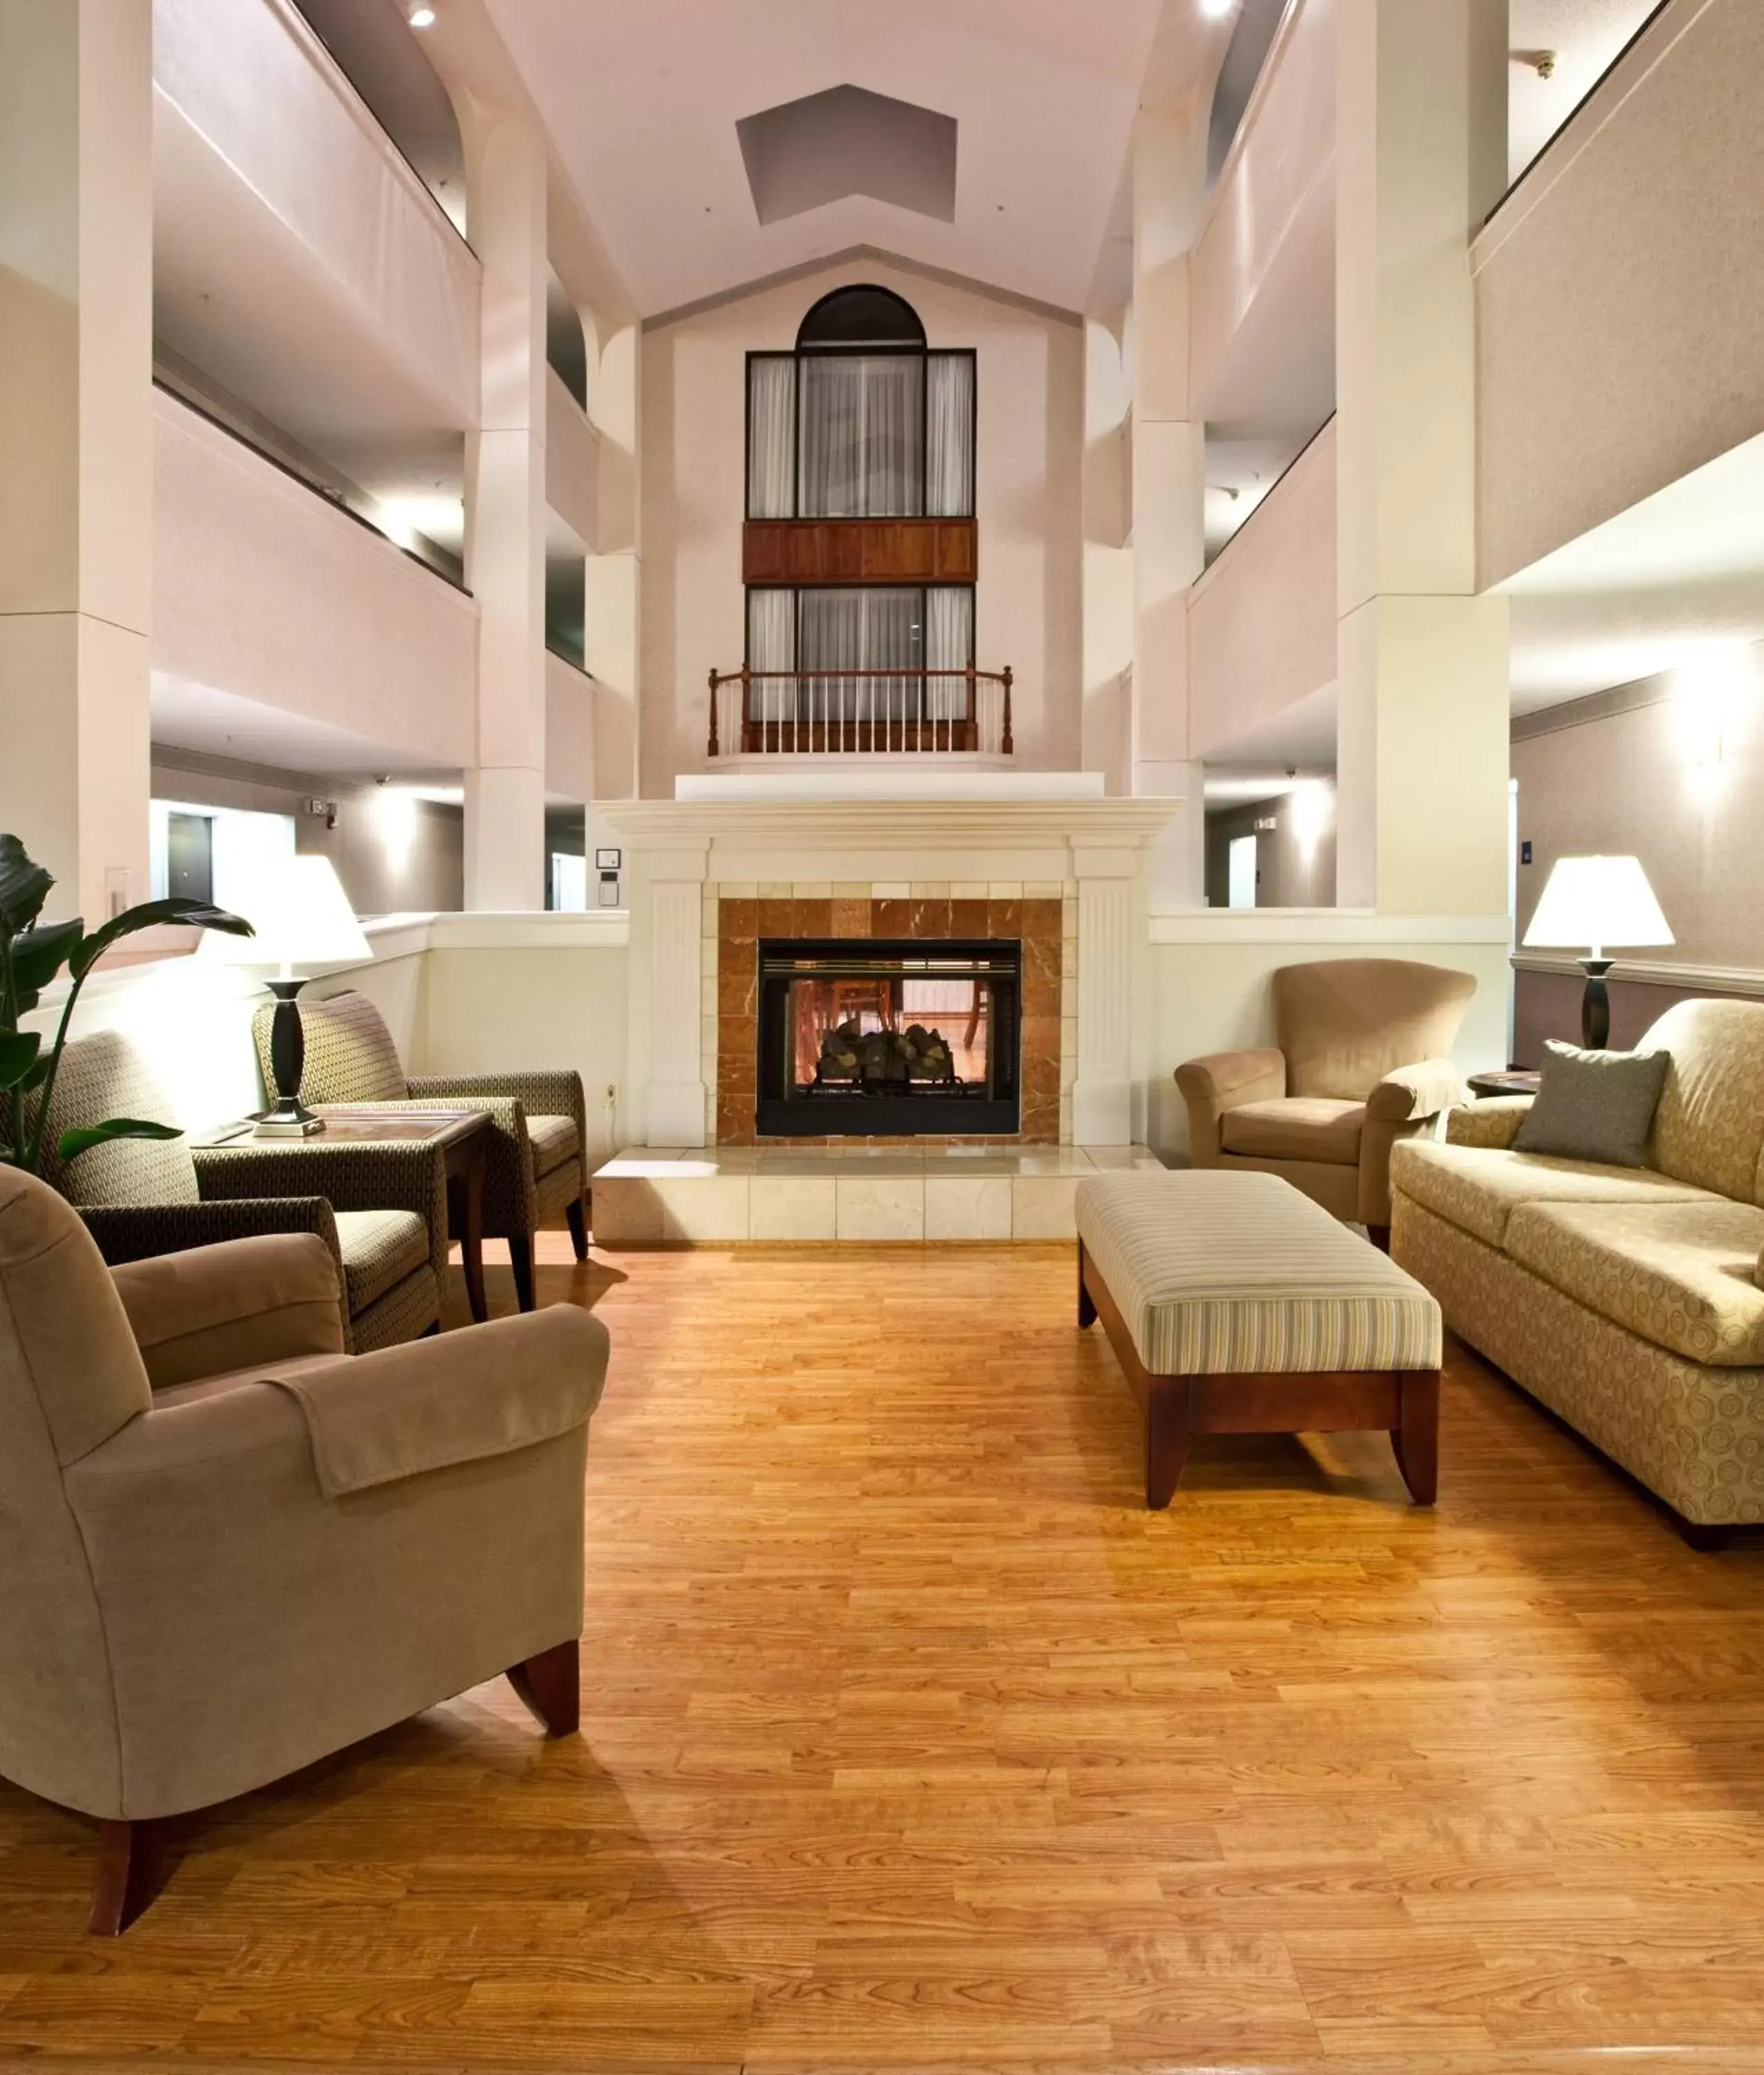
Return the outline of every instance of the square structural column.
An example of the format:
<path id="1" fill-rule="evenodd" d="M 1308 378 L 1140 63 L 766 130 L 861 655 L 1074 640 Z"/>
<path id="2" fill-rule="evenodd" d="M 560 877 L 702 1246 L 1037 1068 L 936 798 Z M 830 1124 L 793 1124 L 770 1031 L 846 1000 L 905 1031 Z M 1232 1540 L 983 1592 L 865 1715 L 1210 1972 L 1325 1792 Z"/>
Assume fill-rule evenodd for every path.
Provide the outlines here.
<path id="1" fill-rule="evenodd" d="M 481 423 L 466 441 L 466 579 L 480 608 L 476 760 L 465 777 L 465 898 L 468 909 L 497 911 L 537 909 L 545 906 L 545 627 L 547 159 L 537 122 L 522 114 L 480 114 L 466 129 L 473 238 L 481 263 Z"/>
<path id="2" fill-rule="evenodd" d="M 151 573 L 153 507 L 151 0 L 0 0 L 0 828 L 17 834 L 60 882 L 49 913 L 81 913 L 92 922 L 148 895 Z"/>
<path id="3" fill-rule="evenodd" d="M 1505 184 L 1506 9 L 1495 0 L 1340 0 L 1336 9 L 1337 323 L 1338 901 L 1344 905 L 1439 914 L 1503 915 L 1505 907 L 1510 673 L 1506 600 L 1476 594 L 1475 305 L 1468 242 Z"/>
<path id="4" fill-rule="evenodd" d="M 645 1119 L 644 1143 L 658 1147 L 698 1147 L 706 1143 L 706 1091 L 703 1073 L 702 1017 L 703 986 L 702 916 L 708 846 L 684 845 L 639 853 L 633 908 L 633 956 L 647 956 L 648 987 L 632 989 L 631 1059 L 648 1062 L 649 1079 L 637 1102 L 637 1114 Z"/>
<path id="5" fill-rule="evenodd" d="M 1071 1138 L 1076 1145 L 1124 1145 L 1133 1143 L 1136 1090 L 1135 1002 L 1149 930 L 1145 888 L 1148 848 L 1075 841 L 1072 844 L 1073 872 L 1078 884 L 1078 1014 L 1076 1076 L 1071 1094 Z"/>

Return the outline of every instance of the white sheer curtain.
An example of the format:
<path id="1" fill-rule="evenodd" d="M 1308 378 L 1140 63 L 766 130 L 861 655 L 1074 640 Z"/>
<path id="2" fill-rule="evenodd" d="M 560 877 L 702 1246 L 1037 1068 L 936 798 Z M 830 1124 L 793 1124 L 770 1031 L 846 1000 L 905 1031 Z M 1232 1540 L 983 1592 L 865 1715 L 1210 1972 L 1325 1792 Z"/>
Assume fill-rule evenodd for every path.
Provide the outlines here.
<path id="1" fill-rule="evenodd" d="M 925 512 L 930 516 L 971 517 L 974 513 L 975 358 L 971 354 L 939 352 L 927 355 Z"/>
<path id="2" fill-rule="evenodd" d="M 756 589 L 748 590 L 747 667 L 751 672 L 792 672 L 797 668 L 797 593 L 789 589 Z M 772 677 L 749 685 L 746 718 L 771 725 L 795 719 L 798 692 L 794 679 Z"/>
<path id="3" fill-rule="evenodd" d="M 923 652 L 920 593 L 916 589 L 827 589 L 801 592 L 798 668 L 841 673 L 831 678 L 805 681 L 802 698 L 814 719 L 883 723 L 917 714 L 921 680 L 889 673 L 918 669 Z"/>
<path id="4" fill-rule="evenodd" d="M 795 459 L 796 360 L 793 355 L 757 355 L 748 361 L 748 517 L 759 519 L 791 517 L 793 513 L 793 478 Z"/>
<path id="5" fill-rule="evenodd" d="M 925 590 L 925 660 L 926 669 L 965 669 L 972 658 L 973 594 L 971 587 L 934 586 Z M 926 680 L 925 713 L 935 721 L 959 720 L 970 717 L 967 713 L 967 685 L 964 678 L 934 677 Z"/>
<path id="6" fill-rule="evenodd" d="M 923 429 L 925 360 L 921 354 L 808 354 L 800 362 L 797 513 L 803 517 L 916 516 L 923 510 Z"/>

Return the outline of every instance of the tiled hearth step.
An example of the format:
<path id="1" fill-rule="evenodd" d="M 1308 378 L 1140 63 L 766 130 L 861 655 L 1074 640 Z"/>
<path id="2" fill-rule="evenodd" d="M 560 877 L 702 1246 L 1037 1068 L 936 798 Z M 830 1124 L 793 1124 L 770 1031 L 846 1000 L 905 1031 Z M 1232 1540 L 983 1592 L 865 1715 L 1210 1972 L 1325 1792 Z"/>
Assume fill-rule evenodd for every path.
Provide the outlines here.
<path id="1" fill-rule="evenodd" d="M 881 1149 L 731 1146 L 689 1149 L 628 1148 L 602 1166 L 592 1178 L 593 1238 L 607 1249 L 718 1243 L 1023 1241 L 1074 1238 L 1074 1197 L 1078 1181 L 1088 1174 L 1162 1165 L 1145 1147 Z"/>

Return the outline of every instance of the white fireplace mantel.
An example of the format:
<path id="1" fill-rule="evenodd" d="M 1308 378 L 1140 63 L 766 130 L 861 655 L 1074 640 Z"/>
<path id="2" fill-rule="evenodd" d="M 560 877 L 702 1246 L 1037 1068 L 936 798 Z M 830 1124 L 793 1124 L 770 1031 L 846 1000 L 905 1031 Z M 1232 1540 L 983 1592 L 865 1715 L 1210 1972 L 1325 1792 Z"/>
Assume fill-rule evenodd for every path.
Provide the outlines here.
<path id="1" fill-rule="evenodd" d="M 1175 798 L 993 797 L 830 799 L 780 797 L 652 800 L 604 803 L 600 810 L 626 844 L 631 950 L 630 1017 L 632 1125 L 648 1145 L 694 1147 L 706 1143 L 706 1099 L 701 1042 L 702 900 L 706 884 L 901 883 L 907 886 L 1075 881 L 1078 888 L 1078 1075 L 1072 1090 L 1072 1139 L 1079 1145 L 1129 1145 L 1133 1135 L 1135 1001 L 1149 938 L 1146 854 L 1182 803 Z"/>

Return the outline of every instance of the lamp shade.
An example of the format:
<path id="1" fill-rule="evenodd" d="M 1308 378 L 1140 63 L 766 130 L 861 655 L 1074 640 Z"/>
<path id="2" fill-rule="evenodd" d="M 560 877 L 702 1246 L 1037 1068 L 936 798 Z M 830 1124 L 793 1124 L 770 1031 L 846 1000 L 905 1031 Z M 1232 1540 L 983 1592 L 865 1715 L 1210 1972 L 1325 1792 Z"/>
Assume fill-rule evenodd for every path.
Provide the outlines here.
<path id="1" fill-rule="evenodd" d="M 1558 859 L 1522 941 L 1527 948 L 1588 948 L 1596 959 L 1609 946 L 1670 946 L 1675 940 L 1638 859 L 1632 855 L 1595 855 Z"/>
<path id="2" fill-rule="evenodd" d="M 252 897 L 247 917 L 257 932 L 252 938 L 226 938 L 231 955 L 213 948 L 221 941 L 217 932 L 205 932 L 200 950 L 202 955 L 226 958 L 229 963 L 258 965 L 337 964 L 367 962 L 372 956 L 371 948 L 328 857 L 307 853 L 285 858 Z"/>

